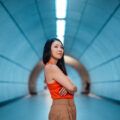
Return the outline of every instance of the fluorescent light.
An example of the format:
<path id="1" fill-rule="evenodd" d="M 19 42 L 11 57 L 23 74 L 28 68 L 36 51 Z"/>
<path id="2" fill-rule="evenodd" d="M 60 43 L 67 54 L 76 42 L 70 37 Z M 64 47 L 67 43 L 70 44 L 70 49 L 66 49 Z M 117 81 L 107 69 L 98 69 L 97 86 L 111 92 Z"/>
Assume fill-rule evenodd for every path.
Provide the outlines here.
<path id="1" fill-rule="evenodd" d="M 67 4 L 67 0 L 56 0 L 56 17 L 59 18 L 65 18 L 66 16 L 66 10 Z"/>
<path id="2" fill-rule="evenodd" d="M 64 44 L 64 40 L 65 28 L 65 23 L 66 21 L 62 19 L 66 18 L 66 14 L 67 4 L 67 0 L 56 0 L 56 18 L 60 20 L 57 20 L 56 23 L 56 34 L 59 39 L 60 39 L 63 44 Z"/>
<path id="3" fill-rule="evenodd" d="M 57 20 L 57 36 L 64 36 L 65 30 L 65 20 Z"/>

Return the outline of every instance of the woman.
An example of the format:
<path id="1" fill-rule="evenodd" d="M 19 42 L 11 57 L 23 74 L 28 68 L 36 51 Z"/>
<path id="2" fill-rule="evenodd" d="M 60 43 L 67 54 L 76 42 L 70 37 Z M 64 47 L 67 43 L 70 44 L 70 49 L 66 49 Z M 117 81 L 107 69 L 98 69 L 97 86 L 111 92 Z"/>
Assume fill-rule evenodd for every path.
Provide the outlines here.
<path id="1" fill-rule="evenodd" d="M 43 56 L 43 62 L 45 65 L 44 71 L 45 79 L 46 83 L 51 95 L 52 100 L 53 99 L 51 108 L 49 114 L 49 120 L 76 120 L 76 107 L 74 101 L 74 92 L 78 91 L 77 90 L 77 87 L 75 86 L 71 80 L 67 75 L 67 74 L 64 62 L 64 48 L 62 43 L 59 39 L 55 38 L 54 38 L 47 41 L 44 47 Z"/>

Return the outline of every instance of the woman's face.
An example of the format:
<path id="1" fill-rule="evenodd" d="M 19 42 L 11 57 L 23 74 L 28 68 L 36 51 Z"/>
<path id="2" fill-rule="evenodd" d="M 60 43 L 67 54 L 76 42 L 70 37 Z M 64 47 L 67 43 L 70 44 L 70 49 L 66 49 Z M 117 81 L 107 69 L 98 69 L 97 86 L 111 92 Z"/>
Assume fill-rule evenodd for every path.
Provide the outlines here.
<path id="1" fill-rule="evenodd" d="M 58 42 L 57 40 L 53 42 L 51 46 L 51 57 L 55 58 L 56 59 L 61 59 L 63 55 L 64 49 L 62 45 L 59 41 Z"/>

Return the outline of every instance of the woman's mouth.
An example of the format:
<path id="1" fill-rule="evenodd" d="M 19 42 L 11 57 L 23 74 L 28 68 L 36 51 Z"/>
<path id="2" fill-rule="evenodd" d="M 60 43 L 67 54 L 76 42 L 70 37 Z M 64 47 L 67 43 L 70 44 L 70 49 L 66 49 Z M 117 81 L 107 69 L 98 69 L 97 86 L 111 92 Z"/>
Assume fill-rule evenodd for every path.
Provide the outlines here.
<path id="1" fill-rule="evenodd" d="M 62 55 L 62 53 L 57 53 L 60 55 Z"/>

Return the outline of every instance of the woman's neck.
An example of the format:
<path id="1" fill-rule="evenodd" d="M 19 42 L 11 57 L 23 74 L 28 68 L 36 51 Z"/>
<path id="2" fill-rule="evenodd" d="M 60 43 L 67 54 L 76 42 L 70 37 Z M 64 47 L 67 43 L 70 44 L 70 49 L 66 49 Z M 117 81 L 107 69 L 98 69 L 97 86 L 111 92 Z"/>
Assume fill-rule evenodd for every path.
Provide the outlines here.
<path id="1" fill-rule="evenodd" d="M 51 62 L 51 63 L 56 65 L 58 60 L 56 60 L 52 58 L 48 61 L 50 62 Z"/>

